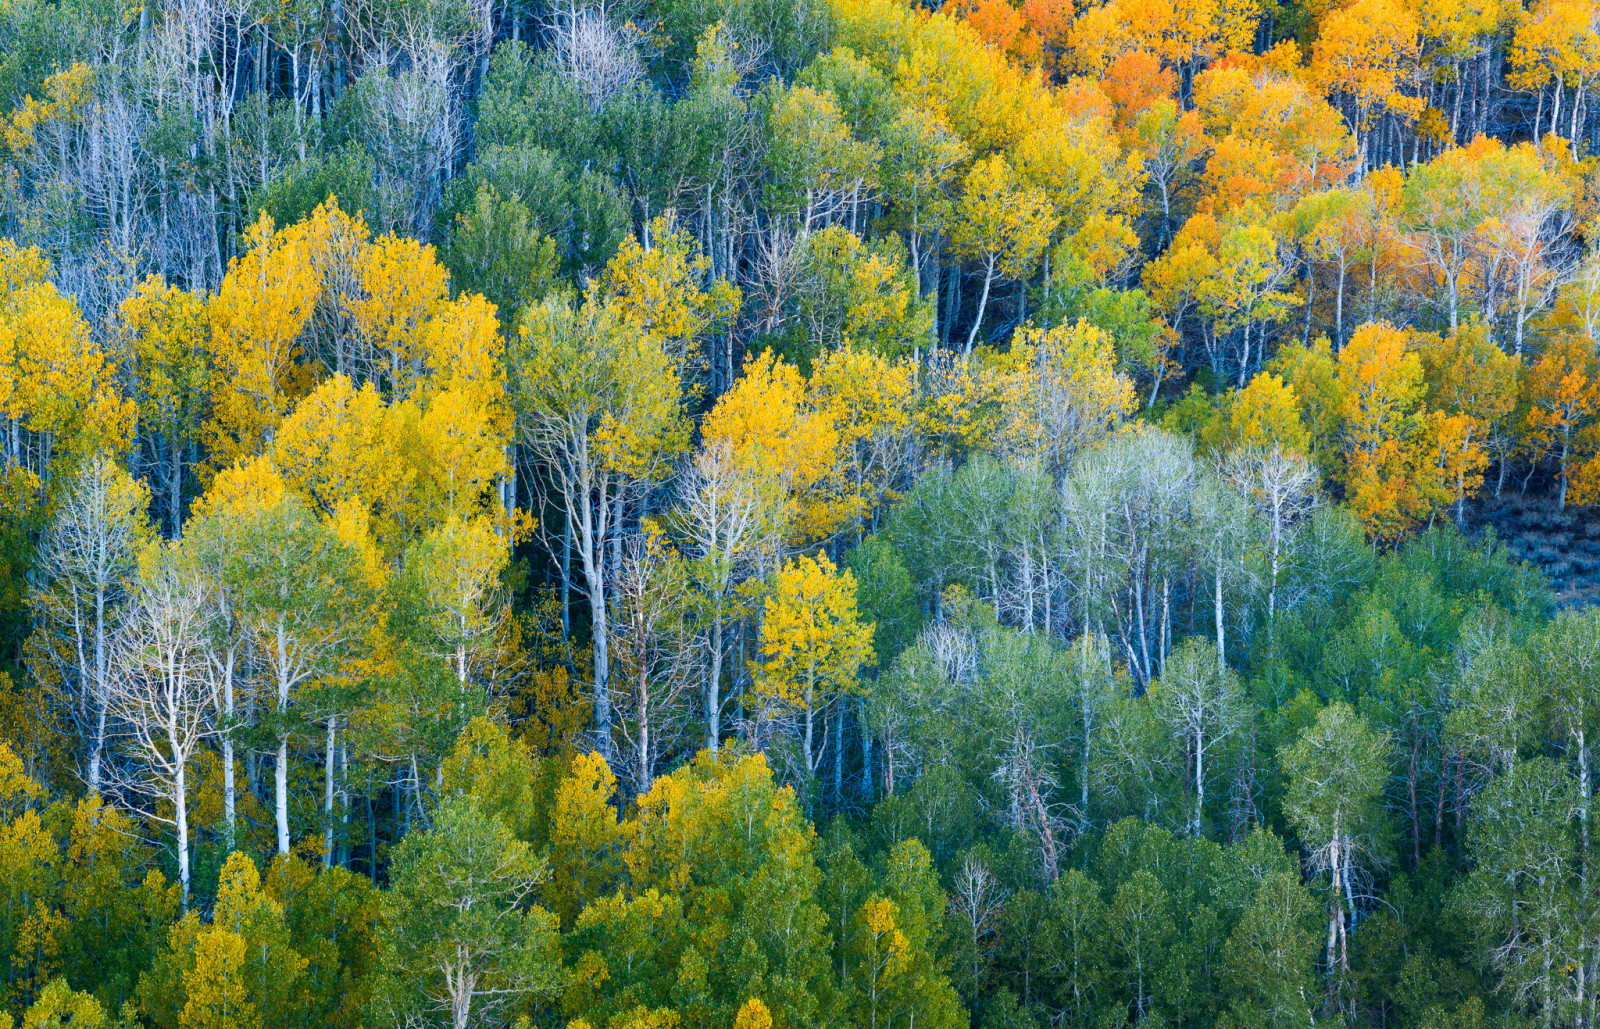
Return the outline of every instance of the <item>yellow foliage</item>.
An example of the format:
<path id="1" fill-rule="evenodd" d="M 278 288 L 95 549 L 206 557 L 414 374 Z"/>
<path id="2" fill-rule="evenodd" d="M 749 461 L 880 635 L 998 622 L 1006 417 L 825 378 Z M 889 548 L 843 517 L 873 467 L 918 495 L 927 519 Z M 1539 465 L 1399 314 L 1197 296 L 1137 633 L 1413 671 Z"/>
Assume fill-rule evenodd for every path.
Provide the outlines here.
<path id="1" fill-rule="evenodd" d="M 321 287 L 305 232 L 291 230 L 277 231 L 266 214 L 245 233 L 246 254 L 233 259 L 217 293 L 210 301 L 211 336 L 208 349 L 216 374 L 212 415 L 204 433 L 214 470 L 256 455 L 309 384 L 307 373 L 297 365 L 302 353 L 300 338 L 312 315 Z"/>
<path id="2" fill-rule="evenodd" d="M 45 79 L 47 100 L 37 101 L 29 94 L 18 109 L 14 111 L 4 125 L 4 140 L 13 153 L 20 154 L 37 143 L 38 130 L 48 122 L 75 122 L 93 100 L 93 68 L 82 62 L 76 62 L 67 69 L 56 72 Z"/>
<path id="3" fill-rule="evenodd" d="M 282 502 L 289 488 L 272 460 L 264 456 L 252 456 L 217 473 L 209 490 L 196 501 L 192 507 L 191 520 L 210 516 L 237 517 L 252 511 L 272 509 Z"/>
<path id="4" fill-rule="evenodd" d="M 499 332 L 497 314 L 494 305 L 478 294 L 464 294 L 456 300 L 442 305 L 421 331 L 421 350 L 428 372 L 422 385 L 424 396 L 433 397 L 444 392 L 454 392 L 481 407 L 498 432 L 509 431 L 509 414 L 505 408 L 503 367 L 504 341 Z"/>
<path id="5" fill-rule="evenodd" d="M 1048 192 L 1015 172 L 1004 156 L 996 155 L 975 163 L 954 206 L 955 220 L 950 233 L 951 245 L 959 252 L 984 262 L 991 276 L 996 271 L 1012 280 L 1029 279 L 1059 222 Z"/>
<path id="6" fill-rule="evenodd" d="M 412 376 L 413 361 L 424 357 L 417 340 L 420 333 L 446 299 L 448 274 L 436 260 L 434 248 L 410 237 L 385 236 L 359 250 L 353 269 L 360 290 L 340 298 L 349 308 L 359 330 L 373 346 L 388 357 L 390 383 L 398 395 L 405 395 Z"/>
<path id="7" fill-rule="evenodd" d="M 102 1006 L 92 994 L 73 991 L 65 978 L 55 978 L 43 991 L 37 1000 L 24 1015 L 21 1029 L 55 1029 L 69 1025 L 74 1029 L 106 1029 L 108 1018 Z"/>
<path id="8" fill-rule="evenodd" d="M 547 907 L 561 917 L 563 926 L 570 927 L 589 898 L 600 896 L 614 881 L 621 868 L 619 853 L 627 838 L 628 826 L 618 824 L 616 809 L 610 803 L 617 781 L 599 753 L 579 754 L 572 759 L 570 775 L 559 784 L 551 811 L 550 848 L 551 876 Z"/>
<path id="9" fill-rule="evenodd" d="M 744 374 L 703 419 L 701 429 L 706 446 L 727 445 L 749 474 L 777 481 L 783 505 L 775 520 L 787 525 L 786 536 L 795 543 L 825 537 L 858 513 L 860 498 L 841 496 L 837 481 L 842 457 L 840 431 L 833 417 L 819 409 L 807 398 L 805 383 L 798 370 L 770 351 L 750 356 Z"/>
<path id="10" fill-rule="evenodd" d="M 849 464 L 854 494 L 863 511 L 892 499 L 892 485 L 909 459 L 916 389 L 915 369 L 909 361 L 892 362 L 876 354 L 847 347 L 825 354 L 816 364 L 808 388 L 816 408 L 831 420 L 839 436 L 844 458 Z"/>
<path id="11" fill-rule="evenodd" d="M 1228 449 L 1269 448 L 1276 444 L 1290 452 L 1308 456 L 1311 448 L 1311 435 L 1302 421 L 1299 395 L 1277 374 L 1264 372 L 1257 375 L 1242 389 L 1232 396 L 1228 404 L 1225 433 L 1227 439 L 1219 441 Z"/>
<path id="12" fill-rule="evenodd" d="M 602 294 L 626 323 L 654 336 L 672 356 L 681 373 L 698 338 L 734 320 L 742 303 L 738 288 L 719 278 L 704 286 L 711 264 L 691 232 L 677 227 L 670 215 L 661 215 L 648 226 L 645 245 L 631 235 L 608 264 L 598 284 Z"/>
<path id="13" fill-rule="evenodd" d="M 45 281 L 25 286 L 0 310 L 0 408 L 41 440 L 35 470 L 44 475 L 55 458 L 84 458 L 99 454 L 118 455 L 130 445 L 136 412 L 134 402 L 122 398 L 115 363 L 97 344 L 75 301 Z"/>
<path id="14" fill-rule="evenodd" d="M 856 607 L 856 581 L 849 569 L 837 570 L 824 552 L 813 558 L 800 556 L 776 571 L 766 595 L 760 637 L 760 656 L 755 683 L 758 694 L 782 710 L 816 711 L 838 694 L 856 689 L 858 671 L 872 659 L 872 624 L 860 622 Z"/>
<path id="15" fill-rule="evenodd" d="M 742 1005 L 736 1016 L 733 1029 L 772 1029 L 773 1021 L 767 1006 L 758 998 L 751 998 Z"/>

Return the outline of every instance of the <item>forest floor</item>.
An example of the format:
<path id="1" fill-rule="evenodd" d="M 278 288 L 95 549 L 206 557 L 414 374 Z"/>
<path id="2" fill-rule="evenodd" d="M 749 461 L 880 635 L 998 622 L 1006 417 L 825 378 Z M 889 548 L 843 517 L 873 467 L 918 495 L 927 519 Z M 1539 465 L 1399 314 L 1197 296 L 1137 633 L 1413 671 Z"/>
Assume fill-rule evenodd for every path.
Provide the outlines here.
<path id="1" fill-rule="evenodd" d="M 1558 510 L 1554 496 L 1519 496 L 1508 490 L 1502 499 L 1485 498 L 1480 511 L 1470 521 L 1475 534 L 1491 526 L 1515 558 L 1531 563 L 1546 573 L 1562 606 L 1600 605 L 1600 507 L 1569 507 Z"/>

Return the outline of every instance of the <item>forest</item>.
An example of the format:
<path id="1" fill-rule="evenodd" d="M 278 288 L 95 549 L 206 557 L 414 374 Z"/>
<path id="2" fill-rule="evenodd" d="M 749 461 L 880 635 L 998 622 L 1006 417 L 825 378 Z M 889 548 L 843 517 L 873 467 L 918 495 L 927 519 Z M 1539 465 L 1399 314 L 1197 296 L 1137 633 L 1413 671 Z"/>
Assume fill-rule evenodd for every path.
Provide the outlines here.
<path id="1" fill-rule="evenodd" d="M 1600 866 L 1592 820 L 1600 717 L 1600 43 L 1594 0 L 4 0 L 0 8 L 0 1029 L 1116 1029 L 1585 1029 L 1600 1022 Z"/>

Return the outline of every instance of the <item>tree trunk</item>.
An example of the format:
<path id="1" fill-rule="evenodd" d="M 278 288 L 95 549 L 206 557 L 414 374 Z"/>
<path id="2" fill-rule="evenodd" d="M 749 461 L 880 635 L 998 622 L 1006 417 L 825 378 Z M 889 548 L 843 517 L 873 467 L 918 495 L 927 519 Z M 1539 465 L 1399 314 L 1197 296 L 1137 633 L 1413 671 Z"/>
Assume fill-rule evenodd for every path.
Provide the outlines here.
<path id="1" fill-rule="evenodd" d="M 723 623 L 719 613 L 713 617 L 711 635 L 711 654 L 708 671 L 706 696 L 707 748 L 714 754 L 718 754 L 720 741 L 720 713 L 722 701 L 720 687 L 720 681 L 723 652 Z"/>
<path id="2" fill-rule="evenodd" d="M 176 844 L 182 911 L 188 913 L 191 888 L 191 873 L 189 851 L 189 829 L 187 815 L 187 794 L 186 769 L 182 761 L 177 761 L 174 782 L 174 793 Z"/>
<path id="3" fill-rule="evenodd" d="M 288 811 L 288 765 L 289 751 L 287 737 L 281 737 L 276 753 L 274 776 L 275 780 L 275 811 L 279 855 L 289 855 L 291 847 Z"/>
<path id="4" fill-rule="evenodd" d="M 334 816 L 336 737 L 337 716 L 330 716 L 327 721 L 324 779 L 324 842 L 323 867 L 327 868 L 332 866 L 334 848 Z"/>
<path id="5" fill-rule="evenodd" d="M 972 327 L 965 348 L 965 353 L 970 355 L 982 326 L 983 319 L 987 302 L 995 275 L 995 262 L 992 258 L 986 266 L 982 291 Z"/>

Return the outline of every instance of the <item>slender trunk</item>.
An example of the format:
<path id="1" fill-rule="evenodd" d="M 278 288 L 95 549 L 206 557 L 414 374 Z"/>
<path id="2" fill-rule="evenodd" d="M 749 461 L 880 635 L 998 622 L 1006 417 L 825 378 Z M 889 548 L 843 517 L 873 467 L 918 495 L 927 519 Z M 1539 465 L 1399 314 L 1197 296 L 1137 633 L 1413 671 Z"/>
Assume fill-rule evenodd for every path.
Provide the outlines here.
<path id="1" fill-rule="evenodd" d="M 170 482 L 169 487 L 170 537 L 176 539 L 180 537 L 182 532 L 181 507 L 182 483 L 182 449 L 169 435 L 168 443 L 170 454 Z"/>
<path id="2" fill-rule="evenodd" d="M 324 869 L 332 866 L 334 847 L 334 815 L 336 740 L 337 716 L 330 716 L 327 721 L 324 779 L 324 819 L 325 823 L 323 865 Z"/>
<path id="3" fill-rule="evenodd" d="M 279 854 L 288 855 L 291 849 L 288 804 L 288 767 L 289 751 L 287 737 L 281 737 L 276 753 L 274 776 L 275 780 L 275 811 Z"/>
<path id="4" fill-rule="evenodd" d="M 858 697 L 857 724 L 862 755 L 862 794 L 868 804 L 874 800 L 873 749 L 873 738 L 866 716 L 866 701 L 864 697 Z"/>
<path id="5" fill-rule="evenodd" d="M 842 799 L 845 703 L 841 702 L 836 703 L 832 717 L 832 747 L 833 751 L 832 784 L 833 804 L 836 812 L 841 808 Z"/>
<path id="6" fill-rule="evenodd" d="M 174 798 L 176 829 L 176 844 L 182 911 L 188 913 L 191 888 L 191 875 L 189 851 L 189 830 L 187 814 L 187 793 L 186 770 L 183 761 L 177 761 L 174 782 Z"/>
<path id="7" fill-rule="evenodd" d="M 1590 751 L 1584 729 L 1580 724 L 1576 733 L 1578 749 L 1579 791 L 1579 803 L 1578 818 L 1580 834 L 1581 875 L 1587 882 L 1589 867 L 1589 829 L 1588 825 L 1591 797 Z"/>
<path id="8" fill-rule="evenodd" d="M 723 623 L 719 613 L 712 618 L 711 648 L 706 695 L 707 748 L 714 754 L 718 753 L 720 740 L 720 714 L 722 703 L 720 688 L 720 681 L 723 652 Z"/>
<path id="9" fill-rule="evenodd" d="M 965 351 L 969 356 L 981 329 L 986 306 L 990 293 L 995 274 L 995 262 L 992 258 L 988 263 L 985 272 L 982 291 L 972 327 L 965 347 Z"/>
<path id="10" fill-rule="evenodd" d="M 1225 664 L 1226 660 L 1225 647 L 1225 621 L 1223 579 L 1223 569 L 1219 566 L 1216 570 L 1214 577 L 1214 611 L 1217 658 L 1220 666 Z"/>

